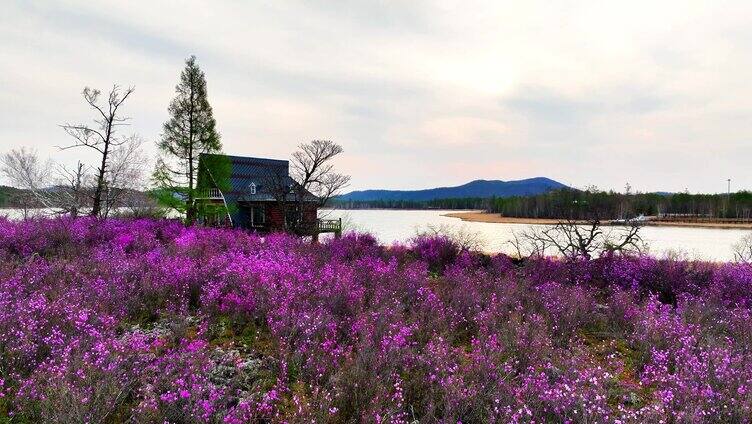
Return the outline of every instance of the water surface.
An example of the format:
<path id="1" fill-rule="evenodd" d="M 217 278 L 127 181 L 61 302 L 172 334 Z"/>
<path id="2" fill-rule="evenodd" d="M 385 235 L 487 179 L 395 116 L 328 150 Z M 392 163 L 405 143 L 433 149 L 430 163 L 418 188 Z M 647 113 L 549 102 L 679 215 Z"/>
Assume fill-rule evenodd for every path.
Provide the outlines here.
<path id="1" fill-rule="evenodd" d="M 534 225 L 523 224 L 467 222 L 441 215 L 459 211 L 434 210 L 328 210 L 320 211 L 320 216 L 328 218 L 343 218 L 344 225 L 349 228 L 372 233 L 381 243 L 404 242 L 415 236 L 417 231 L 425 229 L 427 225 L 450 227 L 455 230 L 478 234 L 483 243 L 484 251 L 513 253 L 513 247 L 507 242 L 512 238 L 513 232 L 520 232 Z M 650 253 L 659 256 L 678 253 L 689 259 L 701 259 L 715 261 L 728 261 L 733 259 L 733 245 L 752 230 L 647 226 L 641 229 L 641 238 L 648 244 Z"/>
<path id="2" fill-rule="evenodd" d="M 336 219 L 341 218 L 346 229 L 370 232 L 382 243 L 407 242 L 419 231 L 430 225 L 477 235 L 482 244 L 483 250 L 491 252 L 515 253 L 508 241 L 512 238 L 514 232 L 521 232 L 536 225 L 524 224 L 467 222 L 441 215 L 459 211 L 453 210 L 395 210 L 375 209 L 373 210 L 321 210 L 319 214 L 322 218 Z M 641 229 L 642 240 L 648 244 L 651 254 L 661 256 L 677 253 L 688 259 L 699 259 L 715 261 L 728 261 L 733 259 L 733 245 L 752 230 L 679 227 L 654 227 L 648 226 Z M 16 209 L 0 209 L 0 215 L 16 219 L 23 218 L 23 211 Z M 43 215 L 46 211 L 42 209 L 29 211 L 33 217 Z"/>

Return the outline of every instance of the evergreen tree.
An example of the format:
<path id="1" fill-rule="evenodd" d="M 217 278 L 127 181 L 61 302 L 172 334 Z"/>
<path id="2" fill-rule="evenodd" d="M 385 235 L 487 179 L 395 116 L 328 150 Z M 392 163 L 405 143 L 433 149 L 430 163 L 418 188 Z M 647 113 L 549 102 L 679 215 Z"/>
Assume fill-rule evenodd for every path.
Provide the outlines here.
<path id="1" fill-rule="evenodd" d="M 195 198 L 199 155 L 203 153 L 215 153 L 221 150 L 220 136 L 216 129 L 216 124 L 211 107 L 208 101 L 205 74 L 197 65 L 195 55 L 186 59 L 186 65 L 181 74 L 180 81 L 176 88 L 176 95 L 171 102 L 168 109 L 171 118 L 163 125 L 162 139 L 157 145 L 164 155 L 157 162 L 154 178 L 159 188 L 157 192 L 160 202 L 185 214 L 188 223 L 192 223 L 196 217 Z"/>

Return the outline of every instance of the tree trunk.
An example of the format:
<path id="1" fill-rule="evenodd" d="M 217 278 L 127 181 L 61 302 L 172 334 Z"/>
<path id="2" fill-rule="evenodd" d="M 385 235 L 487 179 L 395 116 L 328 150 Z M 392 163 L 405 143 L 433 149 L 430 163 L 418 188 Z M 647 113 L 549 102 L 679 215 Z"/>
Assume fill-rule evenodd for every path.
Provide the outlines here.
<path id="1" fill-rule="evenodd" d="M 193 129 L 194 121 L 193 117 L 194 105 L 194 84 L 193 77 L 191 74 L 190 83 L 190 92 L 189 121 L 188 166 L 189 170 L 188 175 L 188 190 L 186 214 L 186 220 L 189 225 L 193 224 L 196 218 L 196 213 L 194 201 L 194 148 Z"/>
<path id="2" fill-rule="evenodd" d="M 104 153 L 102 157 L 102 162 L 99 171 L 97 180 L 97 184 L 94 195 L 93 202 L 93 207 L 91 212 L 91 216 L 98 217 L 101 212 L 101 207 L 103 187 L 105 183 L 104 181 L 105 175 L 106 157 L 108 149 L 108 145 L 105 145 Z"/>
<path id="3" fill-rule="evenodd" d="M 90 215 L 97 218 L 101 212 L 102 195 L 105 183 L 105 176 L 108 152 L 110 144 L 110 140 L 112 135 L 112 121 L 114 117 L 114 113 L 110 115 L 107 125 L 107 130 L 102 151 L 102 159 L 98 175 L 96 187 L 93 200 L 93 206 Z"/>
<path id="4" fill-rule="evenodd" d="M 193 166 L 194 168 L 193 159 L 193 146 L 192 141 L 189 145 L 189 160 L 188 158 L 189 166 L 189 170 L 188 174 L 189 183 L 187 201 L 186 218 L 188 225 L 193 224 L 196 217 L 194 201 L 193 184 Z"/>

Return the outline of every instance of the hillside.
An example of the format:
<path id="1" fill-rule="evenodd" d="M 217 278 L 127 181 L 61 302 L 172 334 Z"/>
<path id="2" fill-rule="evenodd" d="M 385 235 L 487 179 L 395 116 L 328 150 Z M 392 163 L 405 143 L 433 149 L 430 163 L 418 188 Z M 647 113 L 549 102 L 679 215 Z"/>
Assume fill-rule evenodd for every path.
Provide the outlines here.
<path id="1" fill-rule="evenodd" d="M 13 187 L 2 185 L 0 185 L 0 207 L 8 207 L 13 206 L 14 198 L 21 194 L 23 191 Z"/>
<path id="2" fill-rule="evenodd" d="M 507 197 L 541 194 L 554 189 L 565 188 L 566 186 L 554 180 L 543 177 L 536 177 L 527 179 L 511 181 L 491 180 L 476 180 L 459 186 L 445 187 L 417 190 L 372 190 L 354 191 L 338 197 L 343 201 L 375 201 L 379 200 L 398 201 L 428 201 L 438 199 L 472 198 Z"/>

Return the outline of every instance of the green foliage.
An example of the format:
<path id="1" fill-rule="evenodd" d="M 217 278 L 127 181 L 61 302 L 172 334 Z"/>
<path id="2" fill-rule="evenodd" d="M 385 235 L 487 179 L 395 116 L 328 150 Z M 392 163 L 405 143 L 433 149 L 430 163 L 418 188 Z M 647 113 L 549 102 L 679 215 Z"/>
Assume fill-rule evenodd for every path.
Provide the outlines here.
<path id="1" fill-rule="evenodd" d="M 592 218 L 594 214 L 603 219 L 620 219 L 633 217 L 641 214 L 648 216 L 669 214 L 694 215 L 721 218 L 750 218 L 752 214 L 752 193 L 745 191 L 734 193 L 729 196 L 725 194 L 700 194 L 678 193 L 669 194 L 653 193 L 618 193 L 611 191 L 606 192 L 592 188 L 584 191 L 568 189 L 558 190 L 534 196 L 523 196 L 493 199 L 489 211 L 512 217 L 543 218 L 562 218 L 585 219 Z"/>
<path id="2" fill-rule="evenodd" d="M 0 187 L 0 206 L 4 206 L 8 203 L 9 195 L 7 191 L 6 192 L 5 187 Z"/>
<path id="3" fill-rule="evenodd" d="M 220 154 L 205 154 L 200 157 L 197 182 L 197 189 L 207 189 L 216 187 L 226 193 L 232 189 L 230 179 L 232 172 L 232 163 L 228 156 Z"/>
<path id="4" fill-rule="evenodd" d="M 237 206 L 233 204 L 224 205 L 219 203 L 197 202 L 195 212 L 197 217 L 213 218 L 217 222 L 223 222 L 223 221 L 227 214 L 233 215 L 237 210 Z"/>
<path id="5" fill-rule="evenodd" d="M 197 180 L 197 191 L 207 190 L 215 187 L 219 189 L 224 193 L 229 193 L 232 189 L 230 178 L 232 174 L 232 164 L 230 159 L 227 155 L 219 154 L 204 154 L 200 156 Z M 226 205 L 203 202 L 199 202 L 196 206 L 196 216 L 223 216 L 227 213 L 234 214 L 237 210 L 237 206 L 233 203 Z"/>
<path id="6" fill-rule="evenodd" d="M 481 209 L 511 217 L 561 219 L 559 218 L 590 219 L 595 214 L 602 219 L 620 219 L 629 218 L 639 215 L 686 214 L 722 218 L 752 218 L 752 191 L 741 191 L 728 195 L 724 194 L 654 193 L 619 193 L 599 190 L 593 186 L 586 190 L 564 189 L 556 190 L 533 196 L 515 196 L 511 197 L 434 199 L 429 201 L 395 200 L 353 201 L 334 199 L 331 204 L 335 207 L 350 209 L 384 208 L 391 209 Z"/>
<path id="7" fill-rule="evenodd" d="M 4 397 L 3 397 L 1 398 L 0 399 L 0 424 L 4 424 L 9 423 L 11 422 L 11 418 L 8 414 L 8 410 L 10 406 L 8 401 L 7 403 Z"/>
<path id="8" fill-rule="evenodd" d="M 193 205 L 197 180 L 199 158 L 201 154 L 219 152 L 222 146 L 211 106 L 208 101 L 205 75 L 197 65 L 195 55 L 186 60 L 186 65 L 181 74 L 180 82 L 176 87 L 176 95 L 171 102 L 168 109 L 171 118 L 163 125 L 162 140 L 157 144 L 163 155 L 158 161 L 153 176 L 154 181 L 159 188 L 157 199 L 165 206 L 186 214 L 187 221 L 193 221 L 197 212 Z M 181 199 L 183 205 L 176 199 Z"/>
<path id="9" fill-rule="evenodd" d="M 368 209 L 372 208 L 379 209 L 486 209 L 492 204 L 492 198 L 461 198 L 435 199 L 428 201 L 402 200 L 387 200 L 357 201 L 341 200 L 334 198 L 330 203 L 334 207 L 349 209 Z"/>
<path id="10" fill-rule="evenodd" d="M 151 191 L 152 198 L 156 200 L 158 204 L 166 208 L 174 210 L 181 214 L 185 214 L 187 210 L 187 204 L 185 199 L 187 198 L 187 189 L 183 187 L 159 187 Z"/>
<path id="11" fill-rule="evenodd" d="M 30 193 L 24 190 L 8 186 L 0 186 L 0 207 L 16 207 L 20 204 L 25 202 L 21 202 L 20 199 L 25 196 L 30 196 Z"/>

